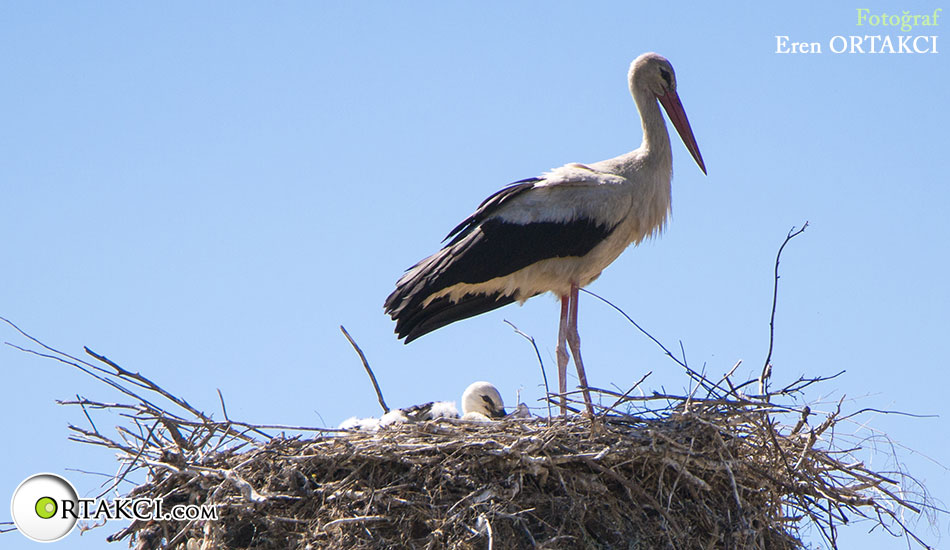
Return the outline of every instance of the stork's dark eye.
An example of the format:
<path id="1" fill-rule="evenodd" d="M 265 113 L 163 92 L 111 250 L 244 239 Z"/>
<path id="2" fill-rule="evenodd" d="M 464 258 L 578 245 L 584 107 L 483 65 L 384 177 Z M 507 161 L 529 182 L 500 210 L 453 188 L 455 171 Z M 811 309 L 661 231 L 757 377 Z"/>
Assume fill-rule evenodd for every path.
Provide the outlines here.
<path id="1" fill-rule="evenodd" d="M 494 411 L 494 404 L 492 400 L 487 396 L 482 395 L 482 398 L 485 402 L 489 411 Z"/>
<path id="2" fill-rule="evenodd" d="M 672 74 L 668 71 L 665 69 L 661 68 L 660 71 L 662 77 L 666 82 L 668 87 L 672 87 Z"/>

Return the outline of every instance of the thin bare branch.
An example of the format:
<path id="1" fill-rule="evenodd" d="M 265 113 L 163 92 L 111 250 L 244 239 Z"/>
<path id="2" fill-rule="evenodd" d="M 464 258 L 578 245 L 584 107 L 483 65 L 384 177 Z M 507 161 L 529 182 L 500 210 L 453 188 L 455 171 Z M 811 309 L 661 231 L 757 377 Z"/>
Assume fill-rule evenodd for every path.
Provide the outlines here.
<path id="1" fill-rule="evenodd" d="M 581 288 L 580 291 L 584 292 L 600 300 L 618 312 L 639 331 L 646 336 L 658 346 L 671 359 L 685 370 L 688 376 L 698 383 L 705 385 L 713 384 L 712 388 L 717 386 L 714 383 L 698 372 L 692 369 L 685 361 L 685 350 L 681 347 L 683 354 L 683 360 L 678 358 L 665 346 L 656 338 L 639 325 L 636 321 L 621 308 L 605 298 L 585 288 Z"/>
<path id="2" fill-rule="evenodd" d="M 358 354 L 363 366 L 370 378 L 382 409 L 384 413 L 388 413 L 390 410 L 385 402 L 380 388 L 374 373 L 370 367 L 364 354 L 355 341 L 346 330 L 343 325 L 340 325 L 340 329 L 351 345 Z"/>
<path id="3" fill-rule="evenodd" d="M 522 331 L 510 321 L 504 319 L 504 322 L 511 326 L 515 333 L 528 340 L 531 344 L 536 354 L 543 381 L 546 396 L 550 396 L 550 391 L 546 374 L 540 352 L 534 337 L 527 334 Z M 546 399 L 547 411 L 549 420 L 552 418 L 551 399 Z"/>
<path id="4" fill-rule="evenodd" d="M 788 233 L 784 241 L 777 252 L 774 267 L 774 276 L 773 293 L 769 328 L 769 345 L 767 354 L 759 381 L 759 395 L 766 395 L 768 391 L 768 383 L 771 376 L 771 371 L 772 367 L 771 360 L 774 344 L 774 338 L 775 318 L 778 300 L 779 272 L 779 267 L 782 253 L 786 245 L 795 237 L 803 233 L 808 226 L 808 220 L 798 229 L 792 227 Z"/>
<path id="5" fill-rule="evenodd" d="M 225 403 L 222 392 L 218 387 L 216 389 L 221 407 L 223 416 L 226 422 L 230 422 L 227 412 Z"/>

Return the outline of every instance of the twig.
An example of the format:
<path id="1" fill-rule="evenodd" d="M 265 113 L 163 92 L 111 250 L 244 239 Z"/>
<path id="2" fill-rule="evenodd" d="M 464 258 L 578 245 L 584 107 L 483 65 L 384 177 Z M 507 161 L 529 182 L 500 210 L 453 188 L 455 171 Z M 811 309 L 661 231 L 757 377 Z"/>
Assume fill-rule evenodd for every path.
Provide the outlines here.
<path id="1" fill-rule="evenodd" d="M 343 518 L 338 519 L 328 522 L 323 526 L 323 530 L 325 531 L 330 528 L 346 524 L 355 523 L 385 521 L 389 521 L 389 518 L 385 516 L 375 515 L 373 516 L 363 516 Z"/>
<path id="2" fill-rule="evenodd" d="M 621 395 L 617 399 L 614 404 L 606 408 L 604 408 L 600 418 L 606 417 L 610 412 L 615 411 L 616 407 L 623 403 L 631 392 L 638 387 L 648 377 L 653 373 L 649 371 L 640 378 L 637 382 Z"/>
<path id="3" fill-rule="evenodd" d="M 245 500 L 255 503 L 260 503 L 264 502 L 268 499 L 256 491 L 252 485 L 237 474 L 231 469 L 224 471 L 225 478 L 236 488 L 240 491 Z"/>
<path id="4" fill-rule="evenodd" d="M 217 423 L 193 407 L 184 400 L 173 395 L 142 375 L 126 370 L 107 358 L 85 348 L 88 354 L 110 366 L 114 370 L 108 370 L 50 347 L 25 332 L 7 319 L 0 317 L 0 319 L 14 328 L 22 335 L 51 353 L 43 353 L 7 342 L 6 345 L 23 352 L 57 361 L 69 365 L 115 389 L 139 402 L 138 406 L 94 403 L 81 400 L 82 403 L 103 408 L 124 408 L 136 411 L 139 417 L 151 415 L 156 419 L 172 420 L 178 424 L 189 424 L 186 419 L 165 409 L 154 402 L 123 385 L 120 381 L 128 382 L 166 399 L 198 418 L 199 422 L 191 425 L 214 425 L 249 443 L 258 442 L 245 433 L 233 431 L 230 422 Z M 233 423 L 233 425 L 244 428 L 271 440 L 271 436 L 261 431 L 258 426 L 244 423 Z M 80 404 L 71 402 L 62 402 L 62 404 Z"/>
<path id="5" fill-rule="evenodd" d="M 180 529 L 177 534 L 168 541 L 166 548 L 174 548 L 177 543 L 189 532 L 195 523 L 195 521 L 193 520 L 188 522 L 185 526 Z"/>
<path id="6" fill-rule="evenodd" d="M 340 329 L 348 341 L 358 354 L 364 367 L 368 374 L 371 380 L 378 398 L 378 400 L 384 412 L 384 414 L 389 412 L 390 410 L 385 402 L 376 378 L 363 352 L 359 347 L 354 340 L 346 330 L 343 325 L 340 325 Z"/>
<path id="7" fill-rule="evenodd" d="M 786 245 L 795 237 L 803 233 L 808 226 L 807 220 L 800 229 L 791 228 L 779 249 L 776 256 L 774 268 L 774 275 L 773 294 L 769 327 L 769 346 L 767 355 L 759 381 L 759 394 L 766 397 L 768 390 L 768 382 L 771 375 L 771 359 L 774 343 L 774 325 L 777 306 L 779 279 L 779 266 L 782 253 Z"/>
<path id="8" fill-rule="evenodd" d="M 504 322 L 511 326 L 516 333 L 529 341 L 533 347 L 537 357 L 543 380 L 545 391 L 545 395 L 549 395 L 550 392 L 547 378 L 542 359 L 538 347 L 534 338 L 522 331 L 510 321 L 504 319 Z M 546 402 L 549 420 L 552 418 L 551 403 L 550 399 L 546 399 Z"/>
<path id="9" fill-rule="evenodd" d="M 226 407 L 221 390 L 218 388 L 216 388 L 222 410 L 222 413 L 224 417 L 225 421 L 230 422 L 230 420 L 228 417 Z"/>
<path id="10" fill-rule="evenodd" d="M 488 539 L 488 550 L 493 550 L 494 535 L 492 526 L 489 520 L 483 514 L 478 519 L 482 519 L 485 523 Z"/>
<path id="11" fill-rule="evenodd" d="M 83 404 L 80 404 L 82 410 L 85 416 L 89 422 L 95 432 L 98 433 L 98 429 L 88 413 L 88 412 Z M 80 394 L 76 394 L 77 400 L 81 400 Z"/>
<path id="12" fill-rule="evenodd" d="M 141 459 L 149 447 L 149 442 L 152 438 L 152 435 L 158 423 L 154 423 L 150 429 L 148 434 L 145 438 L 137 452 L 131 459 L 123 472 L 122 472 L 116 476 L 112 484 L 98 495 L 97 498 L 100 498 L 109 492 L 114 488 L 118 486 L 133 469 L 137 461 Z"/>
<path id="13" fill-rule="evenodd" d="M 6 342 L 7 345 L 22 352 L 57 361 L 74 367 L 100 381 L 112 387 L 118 391 L 141 402 L 144 405 L 156 410 L 162 409 L 147 399 L 142 397 L 114 380 L 107 378 L 107 376 L 118 377 L 118 375 L 96 366 L 48 347 L 43 344 L 39 344 L 47 349 L 51 350 L 54 354 L 47 354 Z M 166 411 L 166 414 L 182 420 L 184 418 Z M 104 375 L 97 374 L 95 371 L 103 372 Z"/>
<path id="14" fill-rule="evenodd" d="M 684 355 L 684 361 L 678 358 L 665 346 L 656 338 L 642 327 L 621 308 L 605 298 L 585 288 L 578 289 L 600 300 L 618 312 L 639 330 L 643 334 L 655 343 L 664 353 L 685 370 L 690 377 L 707 388 L 713 387 L 726 391 L 706 378 L 691 368 L 685 361 L 685 351 L 683 351 Z"/>
<path id="15" fill-rule="evenodd" d="M 187 401 L 172 394 L 159 386 L 146 377 L 137 372 L 134 373 L 121 367 L 114 362 L 103 355 L 98 354 L 87 347 L 84 347 L 84 351 L 89 355 L 96 359 L 109 365 L 115 369 L 119 377 L 139 382 L 142 387 L 160 395 L 195 416 L 204 420 L 212 420 L 199 410 L 191 406 Z"/>

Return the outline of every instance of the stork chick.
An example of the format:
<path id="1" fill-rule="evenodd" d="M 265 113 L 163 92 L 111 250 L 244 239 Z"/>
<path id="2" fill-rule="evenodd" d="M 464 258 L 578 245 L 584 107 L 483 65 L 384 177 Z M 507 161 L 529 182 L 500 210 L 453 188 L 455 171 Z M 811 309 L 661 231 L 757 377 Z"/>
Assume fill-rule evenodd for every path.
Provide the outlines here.
<path id="1" fill-rule="evenodd" d="M 390 410 L 379 419 L 351 417 L 341 423 L 338 428 L 342 430 L 369 431 L 374 432 L 389 425 L 421 422 L 443 418 L 460 418 L 455 402 L 443 401 L 436 401 L 404 408 Z M 462 420 L 487 422 L 505 417 L 506 413 L 502 399 L 496 387 L 489 382 L 479 381 L 468 386 L 462 396 Z"/>

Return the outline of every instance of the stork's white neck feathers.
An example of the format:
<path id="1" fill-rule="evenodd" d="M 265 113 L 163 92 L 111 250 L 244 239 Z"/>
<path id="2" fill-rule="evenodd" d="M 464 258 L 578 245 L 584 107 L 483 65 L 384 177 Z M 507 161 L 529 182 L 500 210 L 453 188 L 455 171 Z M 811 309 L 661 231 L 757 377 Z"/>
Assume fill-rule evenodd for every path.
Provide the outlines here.
<path id="1" fill-rule="evenodd" d="M 670 166 L 672 162 L 671 145 L 668 130 L 655 93 L 637 81 L 631 79 L 630 86 L 630 91 L 637 106 L 640 115 L 643 134 L 641 146 L 632 153 L 637 153 L 651 164 L 656 163 Z"/>

